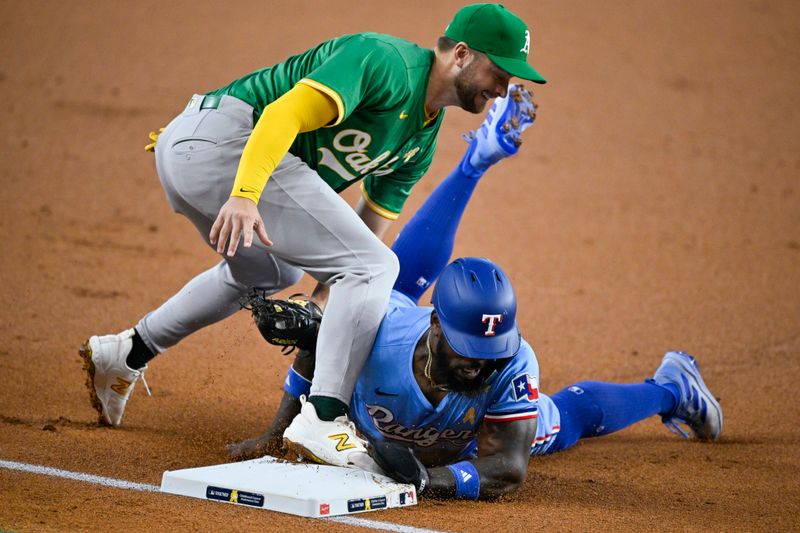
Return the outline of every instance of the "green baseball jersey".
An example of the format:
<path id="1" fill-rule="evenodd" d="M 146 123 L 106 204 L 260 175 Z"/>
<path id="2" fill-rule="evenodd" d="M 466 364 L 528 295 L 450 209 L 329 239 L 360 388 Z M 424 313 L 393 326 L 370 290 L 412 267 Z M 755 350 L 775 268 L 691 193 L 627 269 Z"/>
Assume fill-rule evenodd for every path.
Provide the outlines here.
<path id="1" fill-rule="evenodd" d="M 318 130 L 299 134 L 289 151 L 303 160 L 338 193 L 363 178 L 362 194 L 371 208 L 387 218 L 397 217 L 413 186 L 430 167 L 443 112 L 431 120 L 425 117 L 425 96 L 434 53 L 400 38 L 374 33 L 363 33 L 342 36 L 320 44 L 279 64 L 256 71 L 209 94 L 234 96 L 253 106 L 255 119 L 259 118 L 264 108 L 298 83 L 304 83 L 328 95 L 337 104 L 338 116 L 335 123 Z"/>

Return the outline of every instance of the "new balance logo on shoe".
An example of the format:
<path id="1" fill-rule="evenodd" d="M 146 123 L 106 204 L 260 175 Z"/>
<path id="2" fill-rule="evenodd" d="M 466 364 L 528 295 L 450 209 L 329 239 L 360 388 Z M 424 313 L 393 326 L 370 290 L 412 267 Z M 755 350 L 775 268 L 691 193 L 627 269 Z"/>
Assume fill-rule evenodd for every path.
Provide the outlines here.
<path id="1" fill-rule="evenodd" d="M 127 392 L 131 384 L 131 381 L 126 380 L 118 376 L 116 378 L 117 382 L 110 387 L 113 391 L 119 394 L 124 396 Z"/>
<path id="2" fill-rule="evenodd" d="M 328 435 L 329 439 L 338 441 L 336 445 L 336 450 L 341 452 L 350 449 L 355 448 L 356 444 L 349 442 L 349 436 L 345 433 L 338 434 Z"/>

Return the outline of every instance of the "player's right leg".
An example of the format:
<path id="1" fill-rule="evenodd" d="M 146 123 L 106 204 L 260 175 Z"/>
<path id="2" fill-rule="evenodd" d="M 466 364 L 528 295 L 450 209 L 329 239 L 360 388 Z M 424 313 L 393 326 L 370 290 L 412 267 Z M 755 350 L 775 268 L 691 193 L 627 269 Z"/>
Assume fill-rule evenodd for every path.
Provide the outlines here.
<path id="1" fill-rule="evenodd" d="M 401 231 L 392 247 L 400 263 L 400 273 L 393 288 L 417 302 L 428 287 L 433 284 L 449 261 L 453 249 L 455 236 L 459 223 L 479 179 L 489 167 L 507 157 L 517 153 L 520 143 L 520 134 L 534 122 L 536 108 L 530 93 L 520 86 L 511 85 L 506 97 L 497 99 L 479 128 L 471 136 L 470 144 L 458 166 L 440 183 Z"/>
<path id="2" fill-rule="evenodd" d="M 540 425 L 543 417 L 557 420 L 554 439 L 542 439 L 532 445 L 532 454 L 554 453 L 571 447 L 581 438 L 596 437 L 610 434 L 652 416 L 661 416 L 666 426 L 687 439 L 691 435 L 677 426 L 676 421 L 685 424 L 693 437 L 699 440 L 717 440 L 722 430 L 722 412 L 719 403 L 704 383 L 693 357 L 682 352 L 667 352 L 653 378 L 638 384 L 619 384 L 590 381 L 580 382 L 568 387 L 549 397 L 545 397 L 540 408 Z M 545 423 L 536 436 L 542 437 L 541 433 L 553 427 Z"/>
<path id="3" fill-rule="evenodd" d="M 269 250 L 275 255 L 301 268 L 318 281 L 331 287 L 317 340 L 315 368 L 309 398 L 284 434 L 287 446 L 311 459 L 331 464 L 347 465 L 353 451 L 364 449 L 346 415 L 356 380 L 368 355 L 383 316 L 398 269 L 396 256 L 372 233 L 344 199 L 323 183 L 317 173 L 296 157 L 287 154 L 268 182 L 258 207 L 274 244 Z"/>

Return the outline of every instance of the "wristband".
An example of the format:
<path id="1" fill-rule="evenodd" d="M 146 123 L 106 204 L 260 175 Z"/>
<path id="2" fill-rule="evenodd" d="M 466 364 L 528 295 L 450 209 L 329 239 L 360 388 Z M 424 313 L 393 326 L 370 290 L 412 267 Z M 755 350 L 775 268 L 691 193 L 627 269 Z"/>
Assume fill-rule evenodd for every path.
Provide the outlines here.
<path id="1" fill-rule="evenodd" d="M 302 395 L 308 396 L 310 394 L 311 382 L 295 371 L 293 367 L 290 366 L 284 383 L 283 390 L 287 393 L 295 398 L 298 398 Z"/>
<path id="2" fill-rule="evenodd" d="M 472 463 L 468 461 L 464 461 L 447 466 L 454 476 L 456 485 L 456 498 L 465 499 L 477 500 L 480 492 L 480 479 L 478 471 Z"/>

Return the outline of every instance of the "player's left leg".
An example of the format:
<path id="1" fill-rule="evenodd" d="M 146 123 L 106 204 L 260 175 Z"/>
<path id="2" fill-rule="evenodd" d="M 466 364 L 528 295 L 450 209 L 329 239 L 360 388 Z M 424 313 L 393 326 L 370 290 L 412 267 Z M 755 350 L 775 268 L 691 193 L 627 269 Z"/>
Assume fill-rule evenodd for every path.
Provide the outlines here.
<path id="1" fill-rule="evenodd" d="M 636 384 L 620 384 L 591 381 L 582 381 L 565 388 L 550 397 L 560 415 L 560 427 L 554 442 L 547 450 L 548 453 L 564 450 L 576 444 L 579 439 L 605 435 L 618 431 L 635 423 L 655 415 L 668 412 L 674 408 L 676 401 L 675 395 L 667 388 L 651 382 Z"/>
<path id="2" fill-rule="evenodd" d="M 695 438 L 703 440 L 714 440 L 720 435 L 722 423 L 722 413 L 718 402 L 705 385 L 693 357 L 681 352 L 667 352 L 653 378 L 639 384 L 618 384 L 593 381 L 582 381 L 566 388 L 551 396 L 552 403 L 560 416 L 560 422 L 557 435 L 551 444 L 537 448 L 535 442 L 531 453 L 552 453 L 572 447 L 579 439 L 607 435 L 652 416 L 659 415 L 668 427 L 677 427 L 676 421 L 686 424 Z M 684 430 L 682 436 L 689 437 Z"/>
<path id="3" fill-rule="evenodd" d="M 400 263 L 400 273 L 393 288 L 416 302 L 439 275 L 448 262 L 452 253 L 456 231 L 467 204 L 480 178 L 490 166 L 516 153 L 519 149 L 521 133 L 534 122 L 536 108 L 530 93 L 520 86 L 511 85 L 506 97 L 497 99 L 479 129 L 474 132 L 469 147 L 458 166 L 442 181 L 404 227 L 392 247 Z"/>

